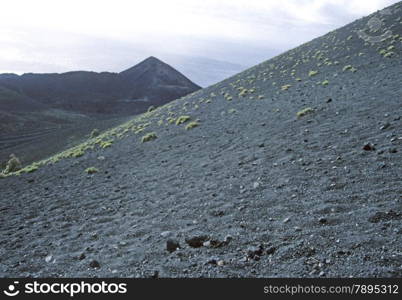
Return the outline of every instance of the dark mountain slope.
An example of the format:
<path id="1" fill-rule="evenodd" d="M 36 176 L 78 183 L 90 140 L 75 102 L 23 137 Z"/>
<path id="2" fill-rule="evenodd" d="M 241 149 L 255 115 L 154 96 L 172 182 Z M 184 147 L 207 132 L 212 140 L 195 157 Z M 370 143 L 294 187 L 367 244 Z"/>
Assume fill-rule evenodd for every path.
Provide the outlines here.
<path id="1" fill-rule="evenodd" d="M 178 95 L 186 95 L 200 88 L 183 75 L 175 70 L 170 66 L 156 58 L 151 56 L 139 64 L 129 69 L 119 73 L 119 77 L 125 84 L 128 88 L 126 92 L 131 99 L 147 99 L 161 103 L 166 102 L 165 100 L 179 98 Z"/>
<path id="2" fill-rule="evenodd" d="M 144 111 L 149 105 L 160 105 L 195 91 L 200 88 L 173 68 L 153 57 L 150 57 L 132 68 L 121 73 L 114 73 L 104 72 L 100 73 L 81 71 L 71 72 L 60 74 L 25 74 L 21 76 L 14 76 L 7 74 L 0 77 L 0 86 L 12 90 L 22 96 L 28 97 L 47 105 L 52 108 L 69 110 L 81 113 L 92 113 L 123 114 L 127 115 Z"/>
<path id="3" fill-rule="evenodd" d="M 400 73 L 402 62 L 400 3 L 389 8 L 390 13 L 379 12 L 285 53 L 209 88 L 197 92 L 134 119 L 101 136 L 24 170 L 36 172 L 1 179 L 1 255 L 0 274 L 7 276 L 106 276 L 242 277 L 295 276 L 350 277 L 401 277 L 402 211 L 401 201 L 402 161 L 402 110 Z M 379 43 L 370 44 L 359 38 L 355 30 L 366 30 L 368 20 L 376 15 L 383 20 L 382 28 L 373 36 L 392 29 L 392 36 Z M 168 239 L 177 241 L 181 248 L 169 254 L 166 248 Z M 195 249 L 192 236 L 206 242 Z M 100 268 L 92 268 L 94 259 L 99 262 Z M 81 157 L 70 158 L 81 151 L 85 153 Z"/>
<path id="4" fill-rule="evenodd" d="M 183 75 L 168 65 L 153 57 L 150 57 L 132 68 L 119 74 L 106 72 L 100 73 L 80 71 L 57 74 L 26 74 L 19 76 L 12 74 L 0 74 L 0 167 L 11 153 L 15 153 L 26 164 L 34 160 L 41 159 L 64 149 L 79 141 L 94 129 L 107 129 L 109 125 L 115 126 L 123 121 L 126 117 L 146 111 L 150 106 L 158 106 L 195 91 L 200 88 Z"/>

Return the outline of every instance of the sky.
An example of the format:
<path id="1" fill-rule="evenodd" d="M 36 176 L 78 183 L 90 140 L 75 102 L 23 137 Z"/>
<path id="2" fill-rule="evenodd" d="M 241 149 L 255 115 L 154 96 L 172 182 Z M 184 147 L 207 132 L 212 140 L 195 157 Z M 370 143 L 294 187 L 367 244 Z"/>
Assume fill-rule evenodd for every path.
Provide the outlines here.
<path id="1" fill-rule="evenodd" d="M 261 62 L 271 57 L 346 24 L 356 19 L 397 2 L 393 0 L 249 0 L 160 0 L 131 1 L 119 0 L 11 0 L 0 2 L 0 73 L 10 72 L 19 74 L 28 72 L 43 73 L 82 70 L 119 72 L 132 66 L 149 56 L 155 56 L 179 68 L 195 59 L 199 61 L 210 60 L 231 66 L 247 67 Z"/>

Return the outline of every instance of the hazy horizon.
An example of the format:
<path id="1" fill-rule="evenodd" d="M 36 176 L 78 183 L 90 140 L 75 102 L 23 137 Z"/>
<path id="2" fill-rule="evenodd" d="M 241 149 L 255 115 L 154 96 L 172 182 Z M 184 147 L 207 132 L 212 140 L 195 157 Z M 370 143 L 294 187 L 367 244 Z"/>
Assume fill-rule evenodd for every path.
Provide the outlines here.
<path id="1" fill-rule="evenodd" d="M 299 45 L 347 23 L 397 2 L 393 0 L 350 1 L 320 0 L 247 1 L 243 0 L 205 1 L 190 1 L 176 0 L 167 2 L 158 0 L 141 1 L 54 1 L 46 0 L 32 1 L 17 0 L 3 3 L 0 15 L 0 73 L 58 73 L 78 70 L 119 72 L 132 66 L 150 56 L 157 57 L 181 71 L 188 70 L 192 73 L 194 68 L 189 68 L 192 60 L 217 62 L 219 66 L 218 73 L 234 66 L 233 72 L 252 66 L 291 48 Z M 191 79 L 194 74 L 184 74 Z"/>

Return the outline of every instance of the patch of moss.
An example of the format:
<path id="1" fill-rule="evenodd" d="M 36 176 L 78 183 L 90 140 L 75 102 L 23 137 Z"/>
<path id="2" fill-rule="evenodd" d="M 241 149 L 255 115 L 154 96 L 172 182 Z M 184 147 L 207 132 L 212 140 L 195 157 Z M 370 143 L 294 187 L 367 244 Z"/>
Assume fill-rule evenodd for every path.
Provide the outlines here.
<path id="1" fill-rule="evenodd" d="M 176 121 L 176 125 L 179 125 L 184 123 L 190 120 L 191 118 L 190 116 L 184 115 L 179 117 L 178 117 Z"/>
<path id="2" fill-rule="evenodd" d="M 101 141 L 100 143 L 100 147 L 103 149 L 107 148 L 112 146 L 113 142 L 114 141 L 110 140 L 108 141 Z"/>
<path id="3" fill-rule="evenodd" d="M 157 136 L 155 132 L 150 132 L 152 133 L 149 133 L 145 135 L 141 138 L 142 143 L 146 142 L 151 141 L 157 138 Z"/>
<path id="4" fill-rule="evenodd" d="M 197 121 L 193 121 L 189 123 L 185 126 L 185 129 L 188 130 L 199 126 L 200 125 Z"/>
<path id="5" fill-rule="evenodd" d="M 175 123 L 176 119 L 172 117 L 168 117 L 167 120 L 168 124 L 172 124 Z"/>
<path id="6" fill-rule="evenodd" d="M 296 114 L 298 118 L 305 116 L 305 115 L 313 113 L 315 111 L 310 107 L 306 107 L 308 108 L 305 108 L 301 110 Z"/>
<path id="7" fill-rule="evenodd" d="M 95 129 L 92 130 L 90 134 L 91 139 L 92 138 L 96 138 L 95 137 L 99 136 L 100 132 L 99 130 L 95 128 Z"/>
<path id="8" fill-rule="evenodd" d="M 5 174 L 7 174 L 15 172 L 20 170 L 22 166 L 20 161 L 13 153 L 12 155 L 11 153 L 10 158 L 7 162 L 6 167 L 3 172 Z"/>
<path id="9" fill-rule="evenodd" d="M 99 172 L 100 171 L 96 168 L 94 167 L 90 167 L 86 169 L 85 168 L 85 172 L 88 174 L 94 174 Z"/>
<path id="10" fill-rule="evenodd" d="M 394 54 L 394 52 L 388 52 L 384 54 L 383 57 L 386 58 L 392 57 Z"/>

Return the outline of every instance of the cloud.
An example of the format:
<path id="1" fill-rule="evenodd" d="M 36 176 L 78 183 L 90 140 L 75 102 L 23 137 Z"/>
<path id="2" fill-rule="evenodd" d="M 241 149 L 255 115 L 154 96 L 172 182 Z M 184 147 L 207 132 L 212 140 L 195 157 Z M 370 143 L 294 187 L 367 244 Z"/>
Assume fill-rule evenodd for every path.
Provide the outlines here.
<path id="1" fill-rule="evenodd" d="M 224 60 L 243 65 L 250 65 L 316 37 L 362 16 L 396 2 L 392 0 L 287 0 L 277 1 L 255 0 L 172 0 L 168 1 L 160 0 L 135 1 L 131 0 L 57 0 L 15 0 L 1 2 L 0 13 L 0 69 L 15 72 L 57 72 L 79 69 L 105 70 L 109 68 L 115 70 L 126 63 L 133 64 L 150 55 L 156 56 L 165 54 L 203 56 L 219 60 Z"/>

